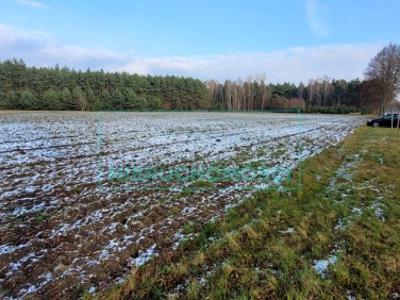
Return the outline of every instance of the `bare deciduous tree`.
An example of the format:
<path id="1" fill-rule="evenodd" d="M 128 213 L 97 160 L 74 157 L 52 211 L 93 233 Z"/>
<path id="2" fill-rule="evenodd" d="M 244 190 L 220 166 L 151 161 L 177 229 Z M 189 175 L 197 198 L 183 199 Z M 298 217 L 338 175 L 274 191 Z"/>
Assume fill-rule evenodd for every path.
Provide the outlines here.
<path id="1" fill-rule="evenodd" d="M 380 111 L 381 114 L 384 114 L 386 108 L 394 99 L 396 95 L 400 90 L 400 46 L 392 43 L 382 49 L 371 61 L 365 73 L 367 79 L 372 80 L 378 80 L 381 84 L 383 93 L 381 102 Z"/>

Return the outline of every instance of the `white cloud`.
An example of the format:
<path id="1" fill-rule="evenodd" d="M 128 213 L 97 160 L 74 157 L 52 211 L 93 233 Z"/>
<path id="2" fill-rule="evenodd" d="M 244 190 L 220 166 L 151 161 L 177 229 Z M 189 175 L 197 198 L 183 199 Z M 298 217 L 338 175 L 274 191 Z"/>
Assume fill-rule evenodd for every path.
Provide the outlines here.
<path id="1" fill-rule="evenodd" d="M 307 20 L 312 31 L 315 35 L 322 37 L 327 36 L 329 33 L 329 29 L 321 17 L 319 13 L 317 4 L 317 0 L 306 0 L 306 12 Z"/>
<path id="2" fill-rule="evenodd" d="M 43 66 L 65 65 L 77 69 L 102 69 L 110 71 L 125 71 L 130 73 L 192 76 L 201 79 L 215 79 L 219 80 L 245 78 L 249 75 L 265 74 L 269 82 L 281 82 L 285 81 L 294 82 L 307 81 L 311 78 L 322 77 L 326 75 L 333 78 L 351 79 L 361 77 L 371 57 L 375 55 L 383 45 L 382 43 L 364 44 L 348 44 L 328 45 L 313 47 L 299 47 L 270 52 L 226 54 L 199 56 L 136 57 L 129 52 L 124 53 L 96 47 L 81 47 L 61 44 L 53 36 L 46 32 L 28 31 L 6 25 L 0 23 L 0 60 L 16 57 L 24 59 L 28 65 Z"/>
<path id="3" fill-rule="evenodd" d="M 266 74 L 268 80 L 272 82 L 281 82 L 285 81 L 294 82 L 307 81 L 311 78 L 324 77 L 351 79 L 361 77 L 370 59 L 383 45 L 379 43 L 374 44 L 359 44 L 329 45 L 314 47 L 300 47 L 271 52 L 247 53 L 191 57 L 147 57 L 135 58 L 117 70 L 133 73 L 149 74 L 171 74 L 193 76 L 203 79 L 215 78 L 219 80 L 243 78 L 253 74 Z"/>
<path id="4" fill-rule="evenodd" d="M 50 34 L 46 32 L 34 31 L 29 31 L 3 24 L 0 23 L 0 59 L 4 60 L 15 57 L 24 59 L 29 65 L 44 66 L 54 66 L 55 64 L 64 65 L 78 69 L 85 68 L 102 68 L 107 69 L 114 68 L 128 59 L 125 54 L 116 52 L 106 49 L 96 47 L 88 48 L 61 44 Z"/>
<path id="5" fill-rule="evenodd" d="M 46 4 L 38 1 L 28 0 L 16 0 L 16 4 L 17 2 L 18 4 L 34 8 L 47 8 L 50 7 Z"/>

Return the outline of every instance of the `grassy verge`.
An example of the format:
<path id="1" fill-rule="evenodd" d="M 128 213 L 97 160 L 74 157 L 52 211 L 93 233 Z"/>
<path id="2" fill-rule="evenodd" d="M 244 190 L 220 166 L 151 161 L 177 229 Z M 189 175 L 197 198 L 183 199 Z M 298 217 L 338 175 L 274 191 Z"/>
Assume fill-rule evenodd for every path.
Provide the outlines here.
<path id="1" fill-rule="evenodd" d="M 101 297 L 109 299 L 207 298 L 214 299 L 313 298 L 335 298 L 340 299 L 353 298 L 400 298 L 400 139 L 395 130 L 363 127 L 359 129 L 342 143 L 326 150 L 320 154 L 305 161 L 292 175 L 283 188 L 269 190 L 255 195 L 237 207 L 232 209 L 220 220 L 202 227 L 186 226 L 193 232 L 199 232 L 195 237 L 184 241 L 176 251 L 159 256 L 143 267 L 134 270 L 125 283 L 114 288 Z"/>

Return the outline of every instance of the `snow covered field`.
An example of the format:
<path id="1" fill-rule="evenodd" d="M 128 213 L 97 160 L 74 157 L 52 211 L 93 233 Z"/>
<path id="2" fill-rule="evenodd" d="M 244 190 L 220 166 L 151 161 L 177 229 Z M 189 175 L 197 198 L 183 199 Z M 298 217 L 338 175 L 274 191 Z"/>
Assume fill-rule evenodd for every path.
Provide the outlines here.
<path id="1" fill-rule="evenodd" d="M 182 228 L 190 222 L 203 223 L 219 216 L 228 208 L 257 190 L 280 183 L 300 161 L 343 139 L 352 129 L 366 121 L 364 116 L 239 113 L 138 113 L 0 112 L 0 298 L 10 299 L 36 295 L 49 298 L 75 298 L 84 288 L 94 293 L 122 280 L 132 267 L 141 265 L 161 251 L 172 251 L 183 237 Z"/>

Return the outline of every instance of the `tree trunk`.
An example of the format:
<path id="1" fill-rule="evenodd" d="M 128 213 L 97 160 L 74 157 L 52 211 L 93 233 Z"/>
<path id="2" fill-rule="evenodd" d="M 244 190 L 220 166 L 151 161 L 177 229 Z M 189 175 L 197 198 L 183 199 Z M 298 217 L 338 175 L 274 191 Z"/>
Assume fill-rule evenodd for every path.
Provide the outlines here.
<path id="1" fill-rule="evenodd" d="M 398 113 L 397 129 L 397 135 L 399 133 L 400 121 L 400 110 Z"/>
<path id="2" fill-rule="evenodd" d="M 394 112 L 392 108 L 391 124 L 391 129 L 393 129 L 394 121 Z"/>

